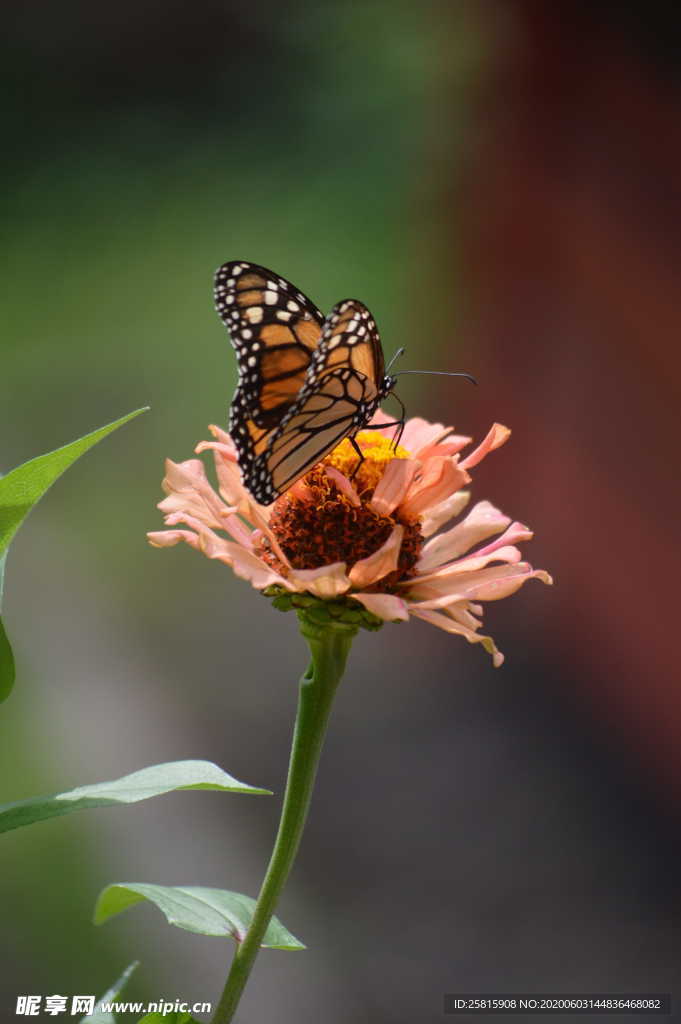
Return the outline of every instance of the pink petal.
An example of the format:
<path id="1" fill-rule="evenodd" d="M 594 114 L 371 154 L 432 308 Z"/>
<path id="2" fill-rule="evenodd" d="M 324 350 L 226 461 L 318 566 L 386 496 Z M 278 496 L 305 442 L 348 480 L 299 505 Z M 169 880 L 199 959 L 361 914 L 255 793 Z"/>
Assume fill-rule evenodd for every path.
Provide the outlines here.
<path id="1" fill-rule="evenodd" d="M 236 457 L 236 449 L 231 437 L 229 434 L 217 425 L 211 424 L 208 428 L 217 441 L 225 445 L 226 447 L 231 449 L 234 454 L 235 459 Z"/>
<path id="2" fill-rule="evenodd" d="M 234 540 L 245 547 L 252 548 L 254 539 L 252 535 L 253 531 L 246 527 L 241 519 L 236 515 L 228 515 L 220 524 L 220 528 L 229 533 Z"/>
<path id="3" fill-rule="evenodd" d="M 147 535 L 153 546 L 171 546 L 183 541 L 193 548 L 201 551 L 209 558 L 221 561 L 230 566 L 238 577 L 248 580 L 258 590 L 275 583 L 291 589 L 285 579 L 275 572 L 254 554 L 237 543 L 224 540 L 198 520 L 190 516 L 178 513 L 168 518 L 177 521 L 185 521 L 197 531 L 175 530 L 154 532 Z"/>
<path id="4" fill-rule="evenodd" d="M 193 459 L 178 464 L 167 458 L 165 465 L 166 472 L 161 486 L 168 496 L 158 504 L 159 509 L 166 514 L 186 510 L 213 527 L 219 527 L 224 516 L 230 515 L 236 510 L 225 505 L 209 483 L 201 460 Z"/>
<path id="5" fill-rule="evenodd" d="M 392 430 L 389 429 L 384 431 L 382 428 L 384 424 L 388 423 L 395 424 L 395 416 L 384 412 L 383 410 L 379 408 L 372 417 L 368 425 L 368 429 L 376 429 L 387 435 L 392 436 Z"/>
<path id="6" fill-rule="evenodd" d="M 277 584 L 289 590 L 293 589 L 288 582 L 254 554 L 239 545 L 224 541 L 225 545 L 221 551 L 208 556 L 216 558 L 231 566 L 236 576 L 248 581 L 255 589 L 262 589 L 273 584 Z"/>
<path id="7" fill-rule="evenodd" d="M 452 433 L 453 427 L 447 427 L 440 423 L 431 423 L 420 417 L 415 417 L 407 420 L 400 444 L 412 453 L 415 457 L 419 457 L 422 450 L 443 440 L 448 435 Z"/>
<path id="8" fill-rule="evenodd" d="M 495 423 L 479 446 L 465 459 L 461 463 L 461 468 L 468 469 L 478 464 L 488 453 L 504 444 L 509 438 L 511 433 L 510 429 L 501 424 Z"/>
<path id="9" fill-rule="evenodd" d="M 351 504 L 356 507 L 361 504 L 360 498 L 348 478 L 333 466 L 327 465 L 325 467 L 326 475 L 333 481 L 339 491 L 349 499 Z"/>
<path id="10" fill-rule="evenodd" d="M 409 459 L 393 459 L 388 464 L 375 490 L 368 507 L 377 514 L 385 516 L 390 515 L 395 508 L 401 504 L 420 465 L 417 461 Z"/>
<path id="11" fill-rule="evenodd" d="M 504 656 L 498 650 L 492 638 L 478 633 L 453 620 L 444 614 L 431 611 L 420 611 L 410 607 L 411 614 L 442 629 L 447 632 L 464 636 L 471 643 L 481 643 L 486 651 L 492 656 L 494 667 L 500 667 L 504 660 Z"/>
<path id="12" fill-rule="evenodd" d="M 429 537 L 450 519 L 459 515 L 470 499 L 470 491 L 458 491 L 446 498 L 438 504 L 429 508 L 422 516 L 421 531 L 424 537 Z"/>
<path id="13" fill-rule="evenodd" d="M 405 601 L 394 595 L 375 593 L 352 593 L 351 597 L 362 604 L 373 614 L 386 621 L 406 621 L 409 617 L 407 605 Z"/>
<path id="14" fill-rule="evenodd" d="M 288 579 L 293 588 L 299 591 L 307 591 L 322 599 L 332 599 L 346 592 L 350 586 L 350 581 L 346 573 L 346 565 L 343 561 L 311 570 L 296 570 L 291 572 Z"/>
<path id="15" fill-rule="evenodd" d="M 383 545 L 371 555 L 358 561 L 349 572 L 349 577 L 353 586 L 357 588 L 363 588 L 381 579 L 397 568 L 399 555 L 403 537 L 404 527 L 400 525 L 396 525 Z"/>
<path id="16" fill-rule="evenodd" d="M 216 442 L 204 441 L 197 444 L 195 451 L 200 452 L 211 450 L 213 453 L 220 492 L 223 498 L 231 505 L 238 506 L 251 502 L 252 498 L 241 482 L 241 476 L 235 456 L 230 452 L 226 451 L 224 446 Z"/>
<path id="17" fill-rule="evenodd" d="M 281 548 L 277 539 L 269 526 L 269 517 L 264 514 L 264 507 L 254 502 L 244 502 L 240 508 L 241 514 L 249 519 L 260 533 L 267 537 L 272 551 L 283 565 L 289 566 L 289 561 Z"/>
<path id="18" fill-rule="evenodd" d="M 187 543 L 193 548 L 198 549 L 199 545 L 197 535 L 190 531 L 169 529 L 171 530 L 155 531 L 147 532 L 146 536 L 152 546 L 161 548 L 173 546 L 183 541 Z"/>
<path id="19" fill-rule="evenodd" d="M 409 518 L 414 518 L 434 506 L 439 504 L 471 480 L 468 474 L 459 467 L 452 457 L 433 456 L 425 462 L 418 477 L 414 481 L 409 489 L 406 499 L 401 504 L 400 513 Z"/>
<path id="20" fill-rule="evenodd" d="M 313 499 L 313 491 L 305 482 L 304 477 L 300 477 L 287 491 L 288 496 L 295 501 L 300 502 L 305 502 L 310 503 Z"/>
<path id="21" fill-rule="evenodd" d="M 410 581 L 409 590 L 410 601 L 418 600 L 426 608 L 443 607 L 458 601 L 475 601 L 500 599 L 514 592 L 531 578 L 537 578 L 546 583 L 552 583 L 551 577 L 542 570 L 536 571 L 525 561 L 514 564 L 499 565 L 470 572 L 460 572 L 458 563 L 421 578 L 417 577 Z"/>
<path id="22" fill-rule="evenodd" d="M 525 565 L 528 570 L 515 576 L 510 575 L 504 578 L 492 579 L 485 585 L 478 588 L 473 596 L 478 600 L 496 600 L 504 598 L 515 592 L 526 582 L 530 579 L 537 579 L 548 585 L 553 585 L 553 578 L 545 570 L 534 570 L 526 563 L 519 563 L 515 568 Z"/>
<path id="23" fill-rule="evenodd" d="M 448 435 L 444 440 L 437 443 L 425 446 L 418 451 L 417 457 L 421 460 L 423 460 L 434 455 L 455 455 L 472 442 L 472 438 L 459 435 Z"/>
<path id="24" fill-rule="evenodd" d="M 475 557 L 485 555 L 509 544 L 514 544 L 530 540 L 534 534 L 528 527 L 521 523 L 514 521 L 502 535 L 483 548 L 474 553 Z"/>
<path id="25" fill-rule="evenodd" d="M 520 562 L 521 556 L 519 549 L 512 545 L 500 548 L 481 557 L 473 556 L 455 561 L 430 574 L 413 577 L 400 585 L 409 589 L 410 596 L 429 594 L 434 597 L 442 595 L 443 599 L 438 606 L 449 604 L 452 600 L 451 593 L 457 594 L 455 579 L 464 576 L 468 582 L 474 574 L 487 567 L 490 562 L 503 562 L 507 565 L 515 565 Z M 458 595 L 454 600 L 459 600 Z"/>
<path id="26" fill-rule="evenodd" d="M 505 529 L 512 521 L 487 501 L 482 501 L 475 504 L 464 520 L 445 532 L 429 540 L 424 547 L 416 568 L 421 572 L 425 572 L 458 557 L 486 538 Z"/>
<path id="27" fill-rule="evenodd" d="M 452 576 L 461 573 L 472 572 L 485 567 L 491 562 L 504 562 L 510 564 L 518 563 L 522 557 L 520 550 L 512 545 L 498 547 L 493 550 L 483 554 L 477 552 L 448 564 L 442 567 Z"/>
<path id="28" fill-rule="evenodd" d="M 472 608 L 481 606 L 475 606 L 470 602 L 459 602 L 444 609 L 445 614 L 461 624 L 475 631 L 482 626 L 481 618 L 472 614 Z"/>

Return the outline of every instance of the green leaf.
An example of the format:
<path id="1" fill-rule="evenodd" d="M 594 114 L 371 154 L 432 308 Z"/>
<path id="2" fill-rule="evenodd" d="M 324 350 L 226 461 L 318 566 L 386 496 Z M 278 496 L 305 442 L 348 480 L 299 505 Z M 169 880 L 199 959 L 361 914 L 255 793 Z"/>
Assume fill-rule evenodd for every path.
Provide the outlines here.
<path id="1" fill-rule="evenodd" d="M 1 617 L 0 620 L 0 702 L 4 701 L 10 694 L 14 684 L 15 676 L 15 666 L 13 653 Z M 2 606 L 2 601 L 6 552 L 0 555 L 0 611 Z"/>
<path id="2" fill-rule="evenodd" d="M 120 976 L 106 992 L 101 997 L 94 1006 L 93 1011 L 81 1020 L 81 1024 L 116 1024 L 113 1014 L 109 1011 L 104 1011 L 101 1006 L 116 1000 L 124 988 L 133 973 L 139 965 L 139 961 L 134 961 L 126 968 Z"/>
<path id="3" fill-rule="evenodd" d="M 153 1012 L 148 1014 L 137 1023 L 139 1024 L 202 1024 L 187 1012 L 175 1011 L 168 1014 L 163 1014 L 159 1012 Z"/>
<path id="4" fill-rule="evenodd" d="M 83 786 L 58 794 L 32 798 L 0 805 L 0 833 L 77 810 L 133 803 L 177 790 L 211 790 L 259 795 L 272 795 L 268 790 L 252 787 L 237 780 L 211 762 L 199 760 L 188 760 L 150 766 L 112 781 Z"/>
<path id="5" fill-rule="evenodd" d="M 144 900 L 152 902 L 163 912 L 169 923 L 192 932 L 219 937 L 231 936 L 238 942 L 242 942 L 251 923 L 256 903 L 252 898 L 236 893 L 219 889 L 189 886 L 169 887 L 140 883 L 120 883 L 110 885 L 101 892 L 96 905 L 94 917 L 95 924 L 100 924 L 131 906 Z M 263 948 L 290 950 L 305 949 L 304 945 L 291 934 L 276 917 L 272 919 L 262 942 Z"/>
<path id="6" fill-rule="evenodd" d="M 147 410 L 145 406 L 57 450 L 37 457 L 21 465 L 0 478 L 0 608 L 2 601 L 2 594 L 5 560 L 8 546 L 27 514 L 59 476 L 75 461 L 91 447 L 116 429 Z M 15 678 L 15 666 L 13 654 L 3 623 L 0 618 L 0 702 L 4 701 L 12 691 Z"/>
<path id="7" fill-rule="evenodd" d="M 49 453 L 41 455 L 15 468 L 0 480 L 0 554 L 5 550 L 27 514 L 53 483 L 70 465 L 99 441 L 118 428 L 145 411 L 147 407 L 137 410 L 67 445 Z"/>

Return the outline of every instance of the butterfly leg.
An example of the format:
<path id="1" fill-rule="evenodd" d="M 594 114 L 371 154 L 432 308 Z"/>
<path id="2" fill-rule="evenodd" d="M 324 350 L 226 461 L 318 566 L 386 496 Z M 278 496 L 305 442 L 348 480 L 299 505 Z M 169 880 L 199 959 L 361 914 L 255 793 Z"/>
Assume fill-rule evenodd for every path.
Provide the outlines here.
<path id="1" fill-rule="evenodd" d="M 349 479 L 352 481 L 356 475 L 361 465 L 365 460 L 362 450 L 358 444 L 354 434 L 348 438 L 359 458 L 359 460 Z"/>
<path id="2" fill-rule="evenodd" d="M 379 424 L 378 428 L 382 430 L 389 427 L 398 426 L 399 428 L 393 440 L 393 450 L 396 450 L 399 445 L 403 433 L 405 428 L 406 418 L 406 409 L 400 398 L 392 391 L 392 396 L 397 400 L 401 407 L 402 415 L 400 419 L 395 421 Z"/>
<path id="3" fill-rule="evenodd" d="M 405 428 L 406 418 L 406 410 L 404 404 L 397 394 L 393 390 L 392 395 L 400 405 L 401 409 L 401 416 L 395 425 L 399 425 L 399 429 L 396 434 L 394 440 L 394 450 L 396 450 L 399 445 Z"/>

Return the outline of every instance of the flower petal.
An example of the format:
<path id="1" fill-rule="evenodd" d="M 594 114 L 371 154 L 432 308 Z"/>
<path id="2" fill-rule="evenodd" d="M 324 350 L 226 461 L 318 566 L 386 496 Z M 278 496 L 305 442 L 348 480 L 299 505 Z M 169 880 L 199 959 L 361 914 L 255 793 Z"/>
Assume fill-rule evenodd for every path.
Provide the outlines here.
<path id="1" fill-rule="evenodd" d="M 375 593 L 352 593 L 351 597 L 362 604 L 373 614 L 386 621 L 405 621 L 409 619 L 408 607 L 404 600 L 394 595 Z"/>
<path id="2" fill-rule="evenodd" d="M 149 542 L 152 546 L 160 548 L 174 546 L 183 540 L 195 549 L 199 549 L 199 543 L 198 536 L 191 531 L 176 529 L 168 529 L 170 530 L 155 531 L 147 532 L 146 536 Z"/>
<path id="3" fill-rule="evenodd" d="M 234 454 L 234 458 L 236 459 L 236 447 L 230 435 L 220 427 L 212 423 L 209 427 L 210 432 L 218 442 L 222 444 Z"/>
<path id="4" fill-rule="evenodd" d="M 420 448 L 416 457 L 423 460 L 434 455 L 455 455 L 472 442 L 472 438 L 460 435 L 450 434 L 441 441 Z"/>
<path id="5" fill-rule="evenodd" d="M 416 457 L 420 457 L 420 452 L 428 446 L 432 446 L 452 433 L 453 429 L 440 423 L 431 423 L 420 417 L 414 417 L 407 420 L 405 426 L 400 443 L 404 447 Z"/>
<path id="6" fill-rule="evenodd" d="M 396 525 L 388 538 L 380 548 L 372 554 L 356 562 L 348 574 L 353 587 L 362 588 L 370 585 L 381 579 L 397 568 L 404 531 L 403 525 Z"/>
<path id="7" fill-rule="evenodd" d="M 486 651 L 492 656 L 494 667 L 500 667 L 504 660 L 504 656 L 497 648 L 493 639 L 489 636 L 482 635 L 445 615 L 434 611 L 421 611 L 410 607 L 411 614 L 442 629 L 447 632 L 464 636 L 471 643 L 481 643 Z"/>
<path id="8" fill-rule="evenodd" d="M 460 468 L 453 457 L 434 456 L 424 463 L 420 473 L 409 489 L 406 499 L 402 502 L 400 510 L 403 515 L 409 518 L 416 517 L 431 507 L 439 504 L 447 497 L 470 481 L 468 474 Z"/>
<path id="9" fill-rule="evenodd" d="M 221 496 L 231 505 L 238 506 L 244 502 L 251 500 L 249 493 L 244 487 L 241 481 L 241 477 L 235 453 L 220 442 L 203 441 L 196 445 L 195 451 L 199 453 L 209 450 L 213 453 Z"/>
<path id="10" fill-rule="evenodd" d="M 530 540 L 534 534 L 528 527 L 521 523 L 516 521 L 511 524 L 502 534 L 489 544 L 475 552 L 473 557 L 477 557 L 486 555 L 510 544 L 514 544 Z"/>
<path id="11" fill-rule="evenodd" d="M 429 537 L 450 519 L 459 515 L 470 499 L 470 492 L 462 490 L 456 492 L 423 513 L 421 527 L 423 537 Z"/>
<path id="12" fill-rule="evenodd" d="M 410 603 L 415 602 L 425 608 L 440 608 L 459 601 L 471 601 L 494 600 L 508 596 L 517 590 L 529 579 L 536 578 L 547 584 L 554 582 L 544 570 L 534 570 L 526 561 L 513 564 L 498 565 L 469 572 L 461 572 L 457 563 L 421 579 L 417 577 L 410 581 L 408 591 Z"/>
<path id="13" fill-rule="evenodd" d="M 171 529 L 159 530 L 146 535 L 151 544 L 158 548 L 168 548 L 183 541 L 196 550 L 229 566 L 242 580 L 246 580 L 258 590 L 275 583 L 291 589 L 287 582 L 279 573 L 275 572 L 251 551 L 232 541 L 226 541 L 198 519 L 178 512 L 167 518 L 185 522 L 196 530 L 180 529 Z"/>
<path id="14" fill-rule="evenodd" d="M 490 451 L 494 450 L 502 445 L 507 441 L 511 434 L 510 429 L 501 424 L 494 423 L 484 440 L 481 443 L 473 452 L 462 461 L 461 467 L 465 469 L 471 468 L 479 463 Z"/>
<path id="15" fill-rule="evenodd" d="M 224 541 L 222 545 L 211 552 L 206 552 L 209 557 L 217 559 L 230 566 L 237 576 L 248 581 L 255 589 L 262 589 L 273 584 L 284 586 L 288 589 L 292 589 L 286 580 L 260 559 L 253 553 L 232 542 Z"/>
<path id="16" fill-rule="evenodd" d="M 361 502 L 359 497 L 355 489 L 347 477 L 334 467 L 330 465 L 325 465 L 325 473 L 334 483 L 339 491 L 347 497 L 352 505 L 356 507 L 360 506 Z"/>
<path id="17" fill-rule="evenodd" d="M 288 581 L 297 591 L 307 591 L 322 599 L 331 599 L 345 593 L 350 588 L 350 581 L 346 573 L 346 563 L 340 562 L 314 569 L 290 571 Z"/>
<path id="18" fill-rule="evenodd" d="M 368 507 L 378 515 L 387 516 L 402 502 L 420 465 L 417 461 L 410 459 L 396 459 L 389 462 L 375 490 Z"/>
<path id="19" fill-rule="evenodd" d="M 482 501 L 475 504 L 464 520 L 457 524 L 449 530 L 429 540 L 424 547 L 416 568 L 420 572 L 426 572 L 436 567 L 459 557 L 481 541 L 507 527 L 511 520 L 488 501 Z"/>
<path id="20" fill-rule="evenodd" d="M 157 506 L 165 515 L 180 511 L 187 511 L 199 518 L 207 524 L 217 528 L 221 526 L 224 517 L 235 513 L 235 508 L 224 504 L 207 479 L 203 463 L 197 459 L 187 460 L 181 463 L 176 463 L 166 458 L 165 466 L 166 472 L 161 485 L 167 496 Z"/>
<path id="21" fill-rule="evenodd" d="M 374 414 L 369 423 L 367 429 L 376 430 L 391 439 L 395 436 L 398 427 L 395 423 L 395 416 L 384 412 L 380 407 Z M 391 427 L 385 427 L 385 424 L 391 424 Z"/>

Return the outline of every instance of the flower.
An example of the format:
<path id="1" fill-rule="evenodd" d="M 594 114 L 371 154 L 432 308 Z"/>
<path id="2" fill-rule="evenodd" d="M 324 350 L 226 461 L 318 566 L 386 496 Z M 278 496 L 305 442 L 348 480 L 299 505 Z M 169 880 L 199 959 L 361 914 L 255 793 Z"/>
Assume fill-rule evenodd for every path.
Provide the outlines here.
<path id="1" fill-rule="evenodd" d="M 495 423 L 481 444 L 462 459 L 461 454 L 472 439 L 452 433 L 454 429 L 416 417 L 407 421 L 398 447 L 387 417 L 378 411 L 370 426 L 355 437 L 365 459 L 361 462 L 350 441 L 346 439 L 269 507 L 259 505 L 241 483 L 236 450 L 230 436 L 217 426 L 209 427 L 214 440 L 199 442 L 195 452 L 213 451 L 219 491 L 214 490 L 199 458 L 177 463 L 167 460 L 163 488 L 167 496 L 159 505 L 168 529 L 147 534 L 152 546 L 169 547 L 182 542 L 229 566 L 255 588 L 275 597 L 276 606 L 316 609 L 321 616 L 350 615 L 350 620 L 374 628 L 386 621 L 403 621 L 413 616 L 484 646 L 498 667 L 504 660 L 491 637 L 480 634 L 482 602 L 507 597 L 532 578 L 551 584 L 551 576 L 523 561 L 517 543 L 531 539 L 532 532 L 484 500 L 476 503 L 464 518 L 459 518 L 469 501 L 470 469 L 510 437 L 510 429 Z"/>

